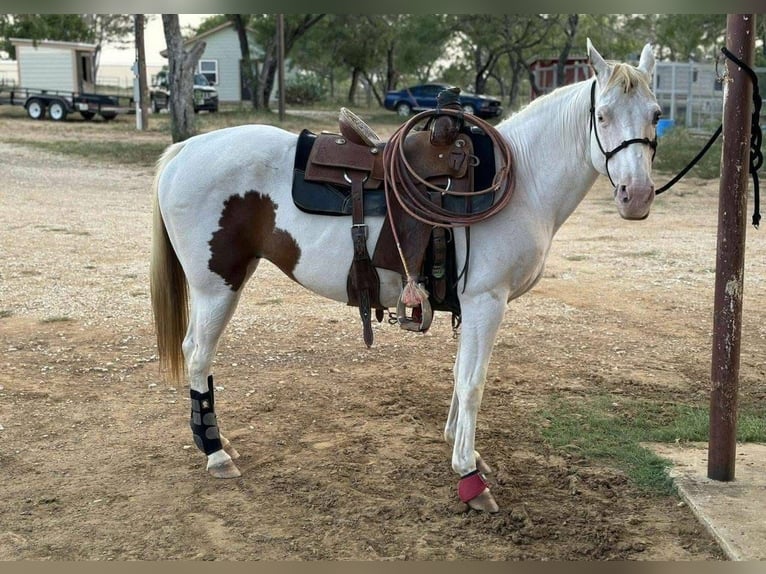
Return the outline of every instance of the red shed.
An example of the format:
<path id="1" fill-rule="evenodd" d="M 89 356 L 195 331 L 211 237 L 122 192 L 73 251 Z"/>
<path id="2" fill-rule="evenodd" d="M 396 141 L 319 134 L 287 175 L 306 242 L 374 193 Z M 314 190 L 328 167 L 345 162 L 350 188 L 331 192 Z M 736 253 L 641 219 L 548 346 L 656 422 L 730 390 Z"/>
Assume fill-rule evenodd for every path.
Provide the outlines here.
<path id="1" fill-rule="evenodd" d="M 534 78 L 537 89 L 537 94 L 534 89 L 530 89 L 530 101 L 536 97 L 550 92 L 559 86 L 556 80 L 556 70 L 559 60 L 556 58 L 542 58 L 531 61 L 529 66 Z M 570 84 L 587 79 L 593 75 L 592 69 L 589 65 L 587 56 L 576 57 L 568 58 L 564 67 L 564 85 Z"/>

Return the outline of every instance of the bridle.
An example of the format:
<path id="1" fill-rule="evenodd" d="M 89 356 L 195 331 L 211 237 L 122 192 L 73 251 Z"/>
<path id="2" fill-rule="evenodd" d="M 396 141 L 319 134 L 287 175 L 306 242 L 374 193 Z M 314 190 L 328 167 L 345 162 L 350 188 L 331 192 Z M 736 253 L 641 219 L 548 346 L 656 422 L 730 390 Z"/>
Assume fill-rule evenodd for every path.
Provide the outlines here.
<path id="1" fill-rule="evenodd" d="M 608 165 L 609 160 L 620 151 L 627 148 L 630 144 L 639 144 L 648 145 L 652 150 L 652 162 L 656 154 L 657 142 L 656 134 L 653 140 L 646 138 L 635 138 L 623 141 L 616 147 L 610 151 L 605 150 L 600 140 L 596 124 L 595 111 L 595 93 L 597 80 L 594 80 L 591 90 L 590 125 L 590 129 L 595 135 L 596 141 L 601 152 L 605 158 L 606 173 L 613 187 L 617 187 L 611 177 Z"/>

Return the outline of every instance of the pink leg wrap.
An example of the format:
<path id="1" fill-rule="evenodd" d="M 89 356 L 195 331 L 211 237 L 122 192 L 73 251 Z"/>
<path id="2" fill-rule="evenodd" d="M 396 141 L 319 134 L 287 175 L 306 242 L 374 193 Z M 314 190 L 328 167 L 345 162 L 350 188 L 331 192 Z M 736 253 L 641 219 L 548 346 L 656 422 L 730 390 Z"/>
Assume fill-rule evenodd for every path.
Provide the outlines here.
<path id="1" fill-rule="evenodd" d="M 475 472 L 461 478 L 458 484 L 458 494 L 461 501 L 466 503 L 480 495 L 488 485 L 478 471 L 473 471 Z"/>

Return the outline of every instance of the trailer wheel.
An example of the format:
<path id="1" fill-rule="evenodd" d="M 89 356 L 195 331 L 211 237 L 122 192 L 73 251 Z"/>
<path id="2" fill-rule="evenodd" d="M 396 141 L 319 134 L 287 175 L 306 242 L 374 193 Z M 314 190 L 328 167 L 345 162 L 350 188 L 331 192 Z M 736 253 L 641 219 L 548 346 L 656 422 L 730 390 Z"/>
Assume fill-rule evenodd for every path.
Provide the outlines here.
<path id="1" fill-rule="evenodd" d="M 115 112 L 102 112 L 101 115 L 104 120 L 107 121 L 113 120 L 115 117 L 116 119 L 117 113 Z"/>
<path id="2" fill-rule="evenodd" d="M 31 119 L 39 120 L 44 118 L 45 114 L 45 106 L 43 102 L 39 99 L 33 98 L 27 102 L 26 107 L 28 115 Z"/>
<path id="3" fill-rule="evenodd" d="M 96 116 L 95 112 L 87 111 L 81 111 L 80 113 L 82 117 L 86 120 L 91 120 Z"/>
<path id="4" fill-rule="evenodd" d="M 51 119 L 55 121 L 61 121 L 65 120 L 67 115 L 67 111 L 66 107 L 63 102 L 56 100 L 50 103 L 48 112 Z"/>

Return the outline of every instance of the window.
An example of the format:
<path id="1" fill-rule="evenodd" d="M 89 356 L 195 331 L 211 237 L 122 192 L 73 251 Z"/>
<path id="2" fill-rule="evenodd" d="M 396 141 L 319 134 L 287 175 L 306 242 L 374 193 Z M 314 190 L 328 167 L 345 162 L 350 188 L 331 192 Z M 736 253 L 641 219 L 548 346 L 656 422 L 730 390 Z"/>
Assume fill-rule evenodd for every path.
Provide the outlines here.
<path id="1" fill-rule="evenodd" d="M 199 72 L 205 76 L 211 85 L 218 85 L 218 60 L 200 60 L 198 66 Z"/>

